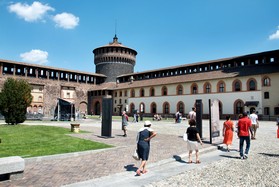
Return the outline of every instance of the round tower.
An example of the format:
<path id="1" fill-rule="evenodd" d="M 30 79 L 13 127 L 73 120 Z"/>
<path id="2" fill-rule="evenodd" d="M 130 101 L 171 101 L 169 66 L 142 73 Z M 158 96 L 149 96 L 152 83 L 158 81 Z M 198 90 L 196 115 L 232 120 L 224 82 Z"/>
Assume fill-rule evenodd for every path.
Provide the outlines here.
<path id="1" fill-rule="evenodd" d="M 120 75 L 125 74 L 133 73 L 134 71 L 134 67 L 136 62 L 136 58 L 137 52 L 133 49 L 127 47 L 118 42 L 118 39 L 116 35 L 115 35 L 113 39 L 113 42 L 101 47 L 97 48 L 93 50 L 94 56 L 94 61 L 96 69 L 95 73 L 98 73 L 103 74 L 107 76 L 107 78 L 105 82 L 116 82 L 116 77 Z"/>

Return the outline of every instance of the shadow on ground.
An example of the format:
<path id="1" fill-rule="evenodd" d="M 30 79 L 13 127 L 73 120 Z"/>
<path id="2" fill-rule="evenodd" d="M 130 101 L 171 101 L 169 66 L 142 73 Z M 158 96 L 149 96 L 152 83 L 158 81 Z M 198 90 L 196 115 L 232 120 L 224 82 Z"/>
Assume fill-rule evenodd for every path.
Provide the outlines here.
<path id="1" fill-rule="evenodd" d="M 275 157 L 279 157 L 279 154 L 275 154 L 267 153 L 257 153 L 263 155 L 264 156 Z"/>

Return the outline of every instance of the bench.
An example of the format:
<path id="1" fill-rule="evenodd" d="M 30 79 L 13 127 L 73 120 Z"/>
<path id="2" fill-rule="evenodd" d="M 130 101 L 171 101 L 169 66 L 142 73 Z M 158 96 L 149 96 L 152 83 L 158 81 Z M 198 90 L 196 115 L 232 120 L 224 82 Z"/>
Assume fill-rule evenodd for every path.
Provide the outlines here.
<path id="1" fill-rule="evenodd" d="M 12 156 L 10 157 L 6 157 L 0 158 L 0 181 L 3 180 L 12 180 L 19 179 L 23 177 L 23 173 L 25 168 L 25 163 L 24 159 L 18 156 Z"/>

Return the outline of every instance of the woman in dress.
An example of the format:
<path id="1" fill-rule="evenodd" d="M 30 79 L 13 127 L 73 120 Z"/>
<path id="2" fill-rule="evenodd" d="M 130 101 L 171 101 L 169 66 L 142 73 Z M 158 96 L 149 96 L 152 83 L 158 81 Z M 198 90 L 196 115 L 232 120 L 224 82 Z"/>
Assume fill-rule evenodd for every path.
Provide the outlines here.
<path id="1" fill-rule="evenodd" d="M 150 128 L 151 126 L 151 122 L 149 121 L 145 121 L 144 123 L 144 127 L 139 130 L 137 137 L 137 149 L 140 160 L 141 158 L 141 163 L 139 167 L 136 172 L 136 174 L 140 176 L 142 172 L 144 175 L 147 171 L 146 168 L 146 164 L 149 157 L 150 145 L 150 140 L 154 137 L 156 136 L 156 132 L 154 132 L 154 130 Z"/>
<path id="2" fill-rule="evenodd" d="M 223 143 L 226 144 L 227 148 L 228 153 L 230 150 L 230 146 L 232 143 L 234 129 L 234 125 L 230 118 L 230 116 L 226 116 L 226 120 L 223 125 L 223 134 L 224 138 Z"/>
<path id="3" fill-rule="evenodd" d="M 199 157 L 198 140 L 201 145 L 202 145 L 202 142 L 200 137 L 199 132 L 196 126 L 196 122 L 195 119 L 190 119 L 189 122 L 190 127 L 188 127 L 186 132 L 188 137 L 187 146 L 188 146 L 189 154 L 189 159 L 188 163 L 192 163 L 192 153 L 194 149 L 196 152 L 196 164 L 199 164 L 200 162 Z"/>

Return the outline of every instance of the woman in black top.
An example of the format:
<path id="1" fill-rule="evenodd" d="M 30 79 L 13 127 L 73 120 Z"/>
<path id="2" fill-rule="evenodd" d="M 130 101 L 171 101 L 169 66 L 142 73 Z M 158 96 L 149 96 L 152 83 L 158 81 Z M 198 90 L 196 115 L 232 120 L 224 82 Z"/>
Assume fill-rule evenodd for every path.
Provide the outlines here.
<path id="1" fill-rule="evenodd" d="M 196 121 L 194 119 L 190 119 L 189 122 L 190 127 L 188 127 L 186 132 L 188 137 L 187 146 L 188 144 L 189 155 L 189 159 L 188 163 L 192 163 L 192 153 L 194 149 L 196 152 L 196 164 L 200 163 L 199 159 L 199 155 L 198 142 L 199 141 L 202 146 L 202 143 L 201 138 L 200 138 L 198 129 L 196 127 Z"/>
<path id="2" fill-rule="evenodd" d="M 144 126 L 144 127 L 139 130 L 137 138 L 137 149 L 139 157 L 142 161 L 141 160 L 141 164 L 137 171 L 136 170 L 137 175 L 141 175 L 142 172 L 143 174 L 147 172 L 146 167 L 146 163 L 148 159 L 149 155 L 150 147 L 150 140 L 154 137 L 156 136 L 156 132 L 152 131 L 154 130 L 150 128 L 151 126 L 151 122 L 149 121 L 145 121 Z"/>

